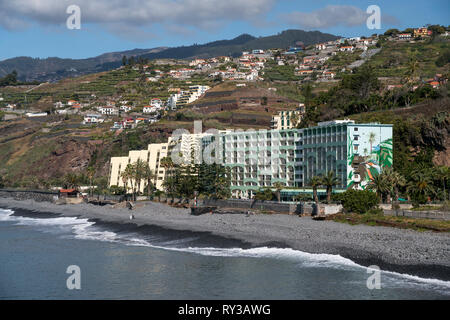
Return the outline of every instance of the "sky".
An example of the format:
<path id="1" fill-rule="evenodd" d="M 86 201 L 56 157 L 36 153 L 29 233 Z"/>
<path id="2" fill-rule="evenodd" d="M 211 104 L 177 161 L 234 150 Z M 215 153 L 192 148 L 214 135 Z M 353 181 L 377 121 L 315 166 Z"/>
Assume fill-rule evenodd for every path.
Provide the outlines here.
<path id="1" fill-rule="evenodd" d="M 318 0 L 136 0 L 0 0 L 0 60 L 21 56 L 39 57 L 84 58 L 92 57 L 108 52 L 122 51 L 137 48 L 174 47 L 184 45 L 201 44 L 216 40 L 231 39 L 245 33 L 258 37 L 272 35 L 288 29 L 317 30 L 345 37 L 349 37 L 382 33 L 390 28 L 404 29 L 408 27 L 419 27 L 428 24 L 450 25 L 450 0 L 444 0 L 369 0 L 350 1 L 342 0 L 328 1 Z M 381 29 L 369 30 L 366 22 L 369 16 L 366 9 L 372 5 L 379 6 L 381 13 Z M 74 11 L 66 11 L 71 4 L 80 8 L 80 29 L 68 29 L 67 22 Z M 77 19 L 69 19 L 72 24 Z"/>

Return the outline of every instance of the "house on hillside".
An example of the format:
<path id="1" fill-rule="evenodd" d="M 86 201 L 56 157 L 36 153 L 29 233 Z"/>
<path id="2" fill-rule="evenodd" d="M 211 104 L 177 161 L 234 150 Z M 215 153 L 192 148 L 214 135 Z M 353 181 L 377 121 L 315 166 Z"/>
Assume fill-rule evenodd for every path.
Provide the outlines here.
<path id="1" fill-rule="evenodd" d="M 325 50 L 327 48 L 326 44 L 322 43 L 320 44 L 318 44 L 315 46 L 316 50 Z"/>
<path id="2" fill-rule="evenodd" d="M 96 114 L 86 114 L 88 115 L 84 116 L 83 124 L 94 124 L 103 123 L 104 121 L 104 119 L 100 116 L 102 115 Z"/>
<path id="3" fill-rule="evenodd" d="M 134 108 L 131 106 L 127 105 L 123 105 L 118 108 L 123 112 L 127 113 L 131 111 Z"/>
<path id="4" fill-rule="evenodd" d="M 430 36 L 432 35 L 432 31 L 425 27 L 421 28 L 414 29 L 414 37 L 423 37 Z"/>
<path id="5" fill-rule="evenodd" d="M 401 33 L 403 34 L 399 34 L 398 37 L 401 40 L 410 40 L 412 36 L 410 33 Z"/>
<path id="6" fill-rule="evenodd" d="M 104 107 L 99 107 L 98 110 L 101 114 L 115 116 L 113 115 L 118 115 L 119 113 L 118 109 L 114 108 L 116 107 L 108 106 L 102 106 Z"/>
<path id="7" fill-rule="evenodd" d="M 343 46 L 339 48 L 339 51 L 344 52 L 352 52 L 354 51 L 354 47 L 352 46 Z"/>

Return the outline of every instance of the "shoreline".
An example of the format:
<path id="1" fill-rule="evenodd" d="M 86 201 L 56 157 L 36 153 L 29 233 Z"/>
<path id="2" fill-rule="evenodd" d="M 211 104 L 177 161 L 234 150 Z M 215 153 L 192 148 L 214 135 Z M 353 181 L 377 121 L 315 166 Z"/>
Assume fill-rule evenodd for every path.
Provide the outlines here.
<path id="1" fill-rule="evenodd" d="M 328 254 L 339 255 L 365 267 L 376 265 L 385 271 L 395 272 L 425 278 L 450 281 L 450 235 L 446 234 L 360 225 L 352 226 L 331 221 L 315 221 L 310 218 L 278 214 L 271 215 L 261 214 L 248 216 L 235 214 L 223 214 L 192 216 L 187 209 L 174 208 L 164 204 L 151 202 L 139 203 L 139 207 L 132 211 L 122 208 L 115 209 L 110 206 L 97 206 L 88 204 L 74 205 L 58 205 L 48 202 L 36 202 L 32 200 L 16 200 L 8 198 L 0 198 L 0 208 L 31 211 L 29 216 L 41 214 L 54 214 L 65 217 L 85 218 L 107 228 L 109 224 L 115 228 L 129 229 L 142 234 L 150 234 L 154 228 L 172 235 L 190 234 L 197 235 L 215 246 L 236 247 L 245 249 L 259 247 L 288 248 L 314 254 Z M 134 221 L 129 220 L 130 211 L 135 217 Z"/>

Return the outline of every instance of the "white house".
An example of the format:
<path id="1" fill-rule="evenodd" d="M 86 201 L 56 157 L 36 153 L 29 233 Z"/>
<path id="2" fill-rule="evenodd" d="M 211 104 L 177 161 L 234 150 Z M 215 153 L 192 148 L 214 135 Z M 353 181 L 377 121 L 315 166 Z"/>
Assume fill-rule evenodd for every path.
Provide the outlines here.
<path id="1" fill-rule="evenodd" d="M 161 109 L 155 106 L 144 106 L 143 109 L 143 113 L 155 113 L 159 111 Z"/>
<path id="2" fill-rule="evenodd" d="M 99 107 L 98 110 L 101 114 L 108 115 L 117 115 L 119 114 L 118 109 L 115 108 L 111 106 L 102 106 L 104 107 Z"/>
<path id="3" fill-rule="evenodd" d="M 119 109 L 124 112 L 126 113 L 131 111 L 133 108 L 132 106 L 125 105 L 121 105 Z"/>
<path id="4" fill-rule="evenodd" d="M 348 52 L 352 52 L 354 51 L 354 47 L 352 46 L 343 46 L 339 48 L 339 51 L 343 52 L 348 51 Z"/>
<path id="5" fill-rule="evenodd" d="M 64 105 L 61 101 L 57 101 L 59 102 L 54 103 L 55 108 L 59 108 L 57 109 L 62 108 L 64 107 Z"/>
<path id="6" fill-rule="evenodd" d="M 163 104 L 161 99 L 159 99 L 153 98 L 155 99 L 151 99 L 150 104 L 152 106 L 158 108 L 162 108 L 162 106 Z"/>
<path id="7" fill-rule="evenodd" d="M 264 54 L 264 50 L 258 49 L 256 50 L 254 50 L 253 49 L 252 54 Z"/>
<path id="8" fill-rule="evenodd" d="M 104 121 L 104 119 L 100 116 L 102 115 L 96 114 L 88 114 L 84 116 L 84 119 L 83 124 L 92 124 L 103 123 Z"/>
<path id="9" fill-rule="evenodd" d="M 318 44 L 314 47 L 316 47 L 316 50 L 325 50 L 326 48 L 326 44 Z"/>

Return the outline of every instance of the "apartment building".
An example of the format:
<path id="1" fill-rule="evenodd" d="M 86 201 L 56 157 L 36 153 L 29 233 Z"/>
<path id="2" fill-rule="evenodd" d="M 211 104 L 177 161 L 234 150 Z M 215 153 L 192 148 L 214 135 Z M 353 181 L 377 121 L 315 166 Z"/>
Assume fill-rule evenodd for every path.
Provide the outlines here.
<path id="1" fill-rule="evenodd" d="M 297 158 L 296 147 L 296 142 L 299 138 L 299 130 L 292 129 L 290 130 L 278 130 L 240 131 L 229 131 L 218 135 L 222 137 L 224 149 L 224 165 L 230 168 L 231 174 L 231 192 L 233 197 L 240 198 L 251 198 L 263 187 L 271 187 L 274 183 L 278 182 L 288 187 L 295 187 L 300 181 L 300 177 L 295 177 L 295 167 Z"/>
<path id="2" fill-rule="evenodd" d="M 122 179 L 122 175 L 128 164 L 133 164 L 139 159 L 147 163 L 150 169 L 154 172 L 156 176 L 153 182 L 158 190 L 163 190 L 163 184 L 165 173 L 165 168 L 161 166 L 161 160 L 168 155 L 168 143 L 162 143 L 158 144 L 149 144 L 147 150 L 137 150 L 129 152 L 128 156 L 122 157 L 111 157 L 110 170 L 109 186 L 115 186 L 124 187 L 126 182 Z M 146 181 L 142 181 L 140 191 L 144 193 L 146 185 Z M 131 190 L 131 180 L 126 183 L 129 193 Z"/>
<path id="3" fill-rule="evenodd" d="M 208 86 L 194 85 L 196 86 L 191 86 L 190 85 L 189 90 L 185 91 L 182 92 L 181 96 L 176 103 L 177 108 L 179 108 L 183 107 L 188 104 L 193 102 L 200 98 L 200 97 L 206 93 L 206 91 L 210 89 L 210 87 Z"/>
<path id="4" fill-rule="evenodd" d="M 373 177 L 381 172 L 384 167 L 393 167 L 393 157 L 392 125 L 375 123 L 357 124 L 351 120 L 336 120 L 320 123 L 315 127 L 301 129 L 261 130 L 240 131 L 228 130 L 216 133 L 182 134 L 177 138 L 171 137 L 167 144 L 150 145 L 146 151 L 130 151 L 128 157 L 111 158 L 110 186 L 114 185 L 123 186 L 120 176 L 128 163 L 134 163 L 139 158 L 148 163 L 151 169 L 158 173 L 157 188 L 161 190 L 165 171 L 160 165 L 160 161 L 163 157 L 177 155 L 180 164 L 196 163 L 203 160 L 204 153 L 213 152 L 215 159 L 230 169 L 231 179 L 230 190 L 234 198 L 251 198 L 263 187 L 273 187 L 276 182 L 286 187 L 281 191 L 282 199 L 289 200 L 302 193 L 311 194 L 312 190 L 308 185 L 312 177 L 323 175 L 330 171 L 334 171 L 340 181 L 334 190 L 341 192 L 349 188 L 365 189 Z M 319 192 L 325 193 L 324 189 Z"/>
<path id="5" fill-rule="evenodd" d="M 340 183 L 337 187 L 343 189 L 351 188 L 360 189 L 365 189 L 373 176 L 381 172 L 383 167 L 391 167 L 393 163 L 392 125 L 374 123 L 358 124 L 350 120 L 338 120 L 319 123 L 317 127 L 302 129 L 302 138 L 299 144 L 299 150 L 303 160 L 300 172 L 303 176 L 303 186 L 307 185 L 313 176 L 321 175 L 331 170 L 335 172 L 339 179 Z"/>
<path id="6" fill-rule="evenodd" d="M 287 110 L 279 111 L 278 115 L 273 116 L 271 122 L 271 130 L 283 130 L 295 128 L 300 122 L 305 111 L 304 104 L 300 104 L 299 108 L 295 110 Z"/>

